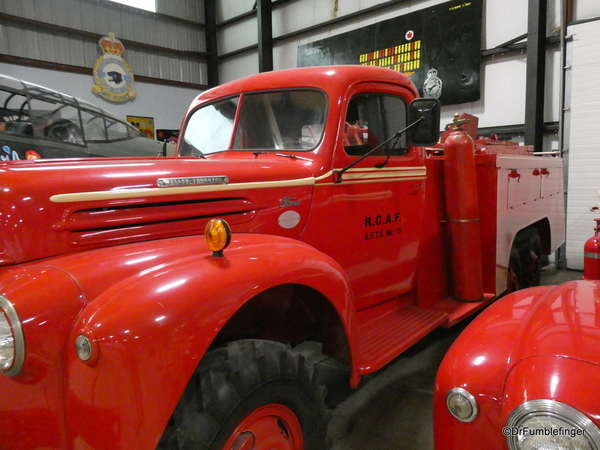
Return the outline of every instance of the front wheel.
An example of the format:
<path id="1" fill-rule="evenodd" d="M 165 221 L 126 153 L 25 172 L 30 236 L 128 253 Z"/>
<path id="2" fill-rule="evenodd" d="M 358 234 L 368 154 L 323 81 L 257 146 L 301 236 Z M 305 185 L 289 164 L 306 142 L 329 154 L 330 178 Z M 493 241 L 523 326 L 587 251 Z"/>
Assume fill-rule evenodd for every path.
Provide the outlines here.
<path id="1" fill-rule="evenodd" d="M 284 345 L 276 342 L 257 340 L 241 340 L 207 353 L 188 385 L 158 446 L 158 450 L 235 450 L 239 449 L 270 450 L 325 450 L 327 420 L 330 415 L 324 405 L 325 389 L 317 385 L 315 369 L 309 366 L 301 355 L 296 354 Z"/>

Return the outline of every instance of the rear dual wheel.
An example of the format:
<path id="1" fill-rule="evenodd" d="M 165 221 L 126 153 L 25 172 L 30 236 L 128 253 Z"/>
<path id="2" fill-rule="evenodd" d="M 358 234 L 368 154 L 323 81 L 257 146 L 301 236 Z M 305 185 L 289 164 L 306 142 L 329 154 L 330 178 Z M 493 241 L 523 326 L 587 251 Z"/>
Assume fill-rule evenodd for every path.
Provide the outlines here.
<path id="1" fill-rule="evenodd" d="M 308 365 L 302 356 L 294 353 L 284 345 L 276 342 L 257 340 L 244 340 L 231 343 L 226 346 L 207 353 L 188 385 L 158 446 L 159 450 L 325 450 L 327 421 L 330 415 L 324 405 L 325 389 L 318 385 L 315 369 Z"/>
<path id="2" fill-rule="evenodd" d="M 508 269 L 507 288 L 508 293 L 525 288 L 539 285 L 541 274 L 541 260 L 542 256 L 541 247 L 541 242 L 538 230 L 534 227 L 527 227 L 516 234 L 511 250 Z"/>

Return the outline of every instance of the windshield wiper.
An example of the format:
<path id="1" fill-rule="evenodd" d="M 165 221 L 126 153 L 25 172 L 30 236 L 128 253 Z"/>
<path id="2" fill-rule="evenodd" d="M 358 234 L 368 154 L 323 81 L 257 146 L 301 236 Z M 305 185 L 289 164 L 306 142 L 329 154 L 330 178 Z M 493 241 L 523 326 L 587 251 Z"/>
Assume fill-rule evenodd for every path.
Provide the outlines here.
<path id="1" fill-rule="evenodd" d="M 293 159 L 298 159 L 306 161 L 313 162 L 313 160 L 308 158 L 303 157 L 292 154 L 289 154 L 277 152 L 274 154 L 277 156 L 285 157 Z M 256 158 L 258 155 L 271 153 L 273 152 L 263 151 L 256 151 L 252 153 L 254 154 Z"/>
<path id="2" fill-rule="evenodd" d="M 303 157 L 292 154 L 278 153 L 274 153 L 278 156 L 286 157 L 294 159 L 298 159 L 311 162 L 314 160 L 307 158 Z"/>
<path id="3" fill-rule="evenodd" d="M 399 131 L 394 134 L 389 138 L 375 147 L 370 150 L 359 158 L 347 166 L 343 168 L 338 170 L 334 170 L 334 183 L 342 183 L 342 176 L 345 172 L 364 159 L 393 140 L 393 139 L 397 139 L 404 133 L 425 118 L 421 117 L 403 129 Z M 387 159 L 384 164 L 387 163 Z"/>

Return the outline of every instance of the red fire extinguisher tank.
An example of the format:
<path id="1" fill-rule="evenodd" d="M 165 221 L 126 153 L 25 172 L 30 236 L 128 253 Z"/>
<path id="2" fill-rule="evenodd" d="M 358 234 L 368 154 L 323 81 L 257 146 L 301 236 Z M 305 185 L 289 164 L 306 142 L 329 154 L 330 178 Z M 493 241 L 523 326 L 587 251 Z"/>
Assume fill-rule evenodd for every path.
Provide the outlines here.
<path id="1" fill-rule="evenodd" d="M 483 293 L 482 259 L 480 221 L 474 145 L 472 138 L 460 128 L 460 122 L 455 117 L 455 128 L 444 141 L 444 168 L 446 205 L 450 246 L 452 279 L 454 299 L 464 301 L 478 301 L 482 299 Z"/>
<path id="2" fill-rule="evenodd" d="M 589 239 L 587 241 L 584 246 L 584 267 L 583 278 L 587 280 L 600 280 L 600 218 L 596 218 L 595 235 Z"/>

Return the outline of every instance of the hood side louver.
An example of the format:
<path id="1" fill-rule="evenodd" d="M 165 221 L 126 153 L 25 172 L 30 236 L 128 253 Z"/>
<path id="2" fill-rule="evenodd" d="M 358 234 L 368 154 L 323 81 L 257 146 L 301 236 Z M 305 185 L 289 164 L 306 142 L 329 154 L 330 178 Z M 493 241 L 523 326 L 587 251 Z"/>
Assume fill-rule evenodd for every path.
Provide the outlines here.
<path id="1" fill-rule="evenodd" d="M 53 225 L 53 231 L 70 232 L 74 243 L 83 244 L 92 244 L 103 240 L 120 241 L 134 240 L 143 237 L 157 237 L 168 234 L 174 234 L 185 235 L 202 229 L 204 223 L 208 218 L 217 217 L 229 217 L 233 223 L 240 223 L 251 219 L 254 214 L 252 202 L 242 198 L 221 198 L 215 199 L 168 202 L 157 202 L 138 204 L 112 205 L 87 209 L 67 210 L 63 216 L 62 221 Z"/>

